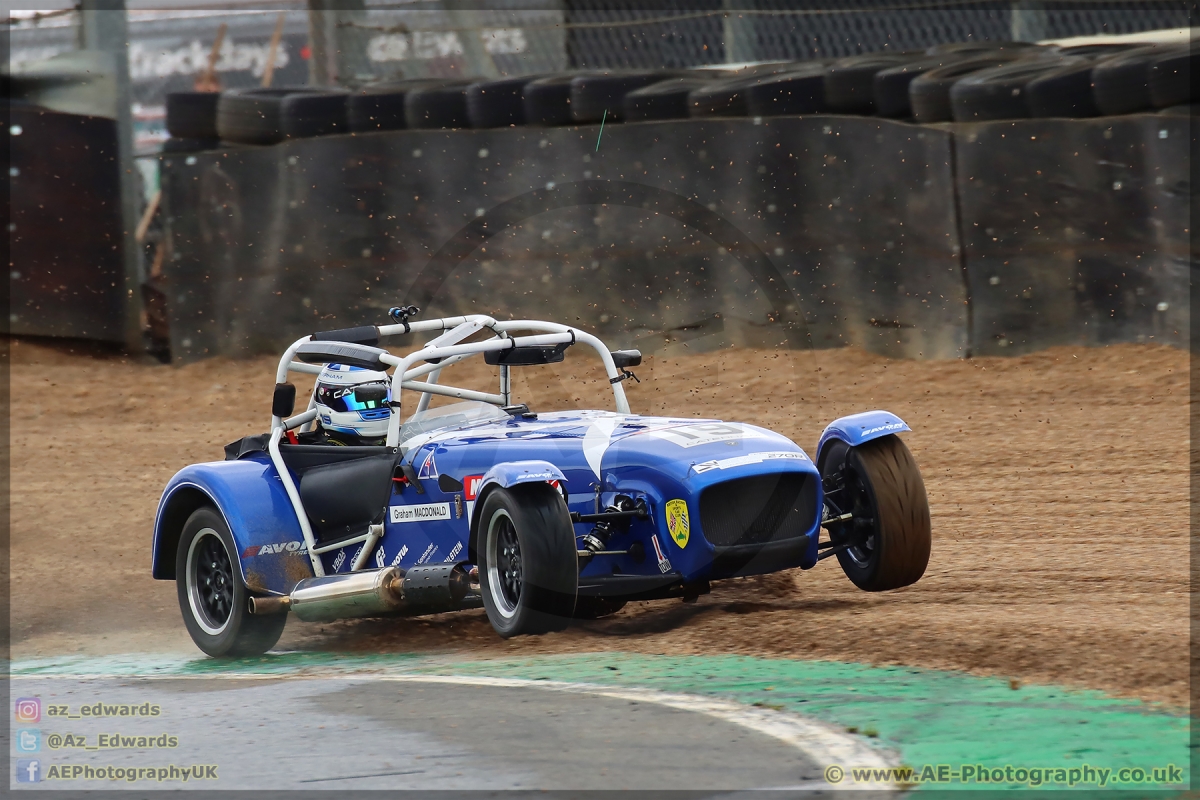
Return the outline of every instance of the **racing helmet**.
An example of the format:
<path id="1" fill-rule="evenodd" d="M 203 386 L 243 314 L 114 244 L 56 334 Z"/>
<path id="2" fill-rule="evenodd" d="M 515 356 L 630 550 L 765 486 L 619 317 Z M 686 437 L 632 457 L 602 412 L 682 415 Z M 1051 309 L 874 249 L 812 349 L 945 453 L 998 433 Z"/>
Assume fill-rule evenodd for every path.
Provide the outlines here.
<path id="1" fill-rule="evenodd" d="M 366 439 L 384 439 L 387 434 L 391 409 L 390 379 L 385 372 L 338 364 L 327 364 L 320 370 L 315 389 L 315 402 L 320 425 L 329 433 Z M 377 391 L 357 391 L 365 388 Z"/>

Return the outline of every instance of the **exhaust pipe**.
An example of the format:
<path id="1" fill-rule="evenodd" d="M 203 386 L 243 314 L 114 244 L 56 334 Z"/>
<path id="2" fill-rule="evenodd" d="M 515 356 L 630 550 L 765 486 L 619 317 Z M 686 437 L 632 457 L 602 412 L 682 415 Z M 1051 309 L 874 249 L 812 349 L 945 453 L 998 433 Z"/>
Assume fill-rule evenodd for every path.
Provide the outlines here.
<path id="1" fill-rule="evenodd" d="M 381 615 L 401 610 L 404 605 L 403 591 L 404 573 L 394 566 L 380 570 L 310 578 L 297 583 L 290 597 L 290 609 L 303 621 L 324 622 L 345 618 Z"/>
<path id="2" fill-rule="evenodd" d="M 285 613 L 290 609 L 291 602 L 291 598 L 287 596 L 253 597 L 249 597 L 249 609 L 251 614 L 261 616 Z"/>
<path id="3" fill-rule="evenodd" d="M 482 600 L 476 570 L 468 572 L 462 564 L 419 565 L 406 572 L 395 566 L 377 570 L 310 578 L 300 581 L 289 596 L 275 597 L 251 597 L 250 612 L 256 615 L 287 613 L 290 609 L 302 621 L 325 622 L 349 618 L 404 614 L 414 615 L 435 613 L 481 606 Z"/>

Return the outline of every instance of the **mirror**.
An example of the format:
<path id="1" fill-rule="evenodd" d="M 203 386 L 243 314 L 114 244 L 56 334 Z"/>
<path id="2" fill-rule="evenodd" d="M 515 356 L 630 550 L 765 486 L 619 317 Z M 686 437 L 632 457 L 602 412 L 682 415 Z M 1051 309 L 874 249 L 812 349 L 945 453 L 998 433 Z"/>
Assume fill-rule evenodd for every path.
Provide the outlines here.
<path id="1" fill-rule="evenodd" d="M 610 353 L 618 370 L 641 365 L 642 361 L 642 355 L 639 350 L 634 349 L 613 351 Z"/>
<path id="2" fill-rule="evenodd" d="M 492 366 L 499 365 L 512 366 L 541 365 L 561 362 L 565 360 L 565 350 L 568 345 L 564 343 L 559 345 L 531 345 L 511 348 L 495 351 L 485 351 L 484 356 L 485 363 Z"/>
<path id="3" fill-rule="evenodd" d="M 282 418 L 290 417 L 294 409 L 296 394 L 296 387 L 290 383 L 283 383 L 275 385 L 272 403 L 272 415 Z"/>

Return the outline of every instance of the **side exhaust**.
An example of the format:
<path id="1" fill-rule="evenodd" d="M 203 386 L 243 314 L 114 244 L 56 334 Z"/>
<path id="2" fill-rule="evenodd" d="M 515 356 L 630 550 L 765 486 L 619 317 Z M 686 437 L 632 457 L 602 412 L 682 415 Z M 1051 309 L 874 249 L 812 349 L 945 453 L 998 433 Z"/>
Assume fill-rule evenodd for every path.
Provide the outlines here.
<path id="1" fill-rule="evenodd" d="M 311 578 L 300 581 L 288 597 L 251 597 L 249 603 L 250 613 L 264 615 L 294 612 L 299 619 L 311 622 L 327 622 L 340 619 L 394 615 L 420 615 L 477 607 L 482 604 L 476 568 L 468 572 L 463 564 L 419 565 L 406 572 L 398 567 Z"/>

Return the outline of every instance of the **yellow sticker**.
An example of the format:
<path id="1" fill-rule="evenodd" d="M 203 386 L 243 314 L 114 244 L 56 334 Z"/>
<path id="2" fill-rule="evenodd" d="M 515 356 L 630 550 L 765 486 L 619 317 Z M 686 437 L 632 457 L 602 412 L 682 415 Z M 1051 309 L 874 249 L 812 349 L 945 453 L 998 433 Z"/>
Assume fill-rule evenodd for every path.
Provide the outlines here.
<path id="1" fill-rule="evenodd" d="M 685 548 L 688 543 L 690 534 L 690 526 L 687 505 L 683 499 L 675 499 L 667 502 L 665 507 L 669 534 L 679 547 Z"/>

